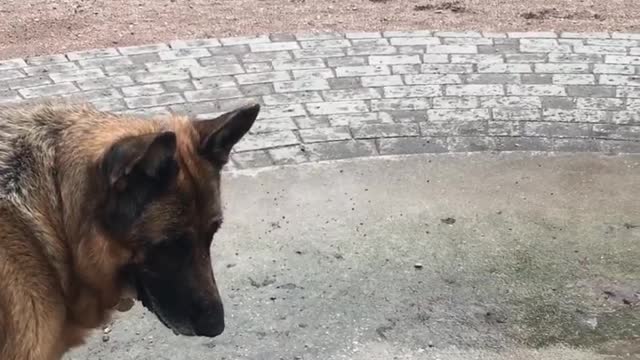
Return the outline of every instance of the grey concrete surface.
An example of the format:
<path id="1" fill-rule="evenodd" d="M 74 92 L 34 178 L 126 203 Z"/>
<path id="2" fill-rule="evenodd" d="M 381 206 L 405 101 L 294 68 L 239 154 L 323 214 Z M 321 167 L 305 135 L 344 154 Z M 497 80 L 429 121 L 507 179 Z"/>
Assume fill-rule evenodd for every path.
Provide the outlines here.
<path id="1" fill-rule="evenodd" d="M 319 359 L 445 359 L 640 359 L 640 271 L 640 155 L 615 156 L 576 154 L 477 153 L 381 157 L 306 164 L 293 167 L 241 170 L 225 174 L 226 221 L 213 246 L 215 269 L 226 306 L 228 330 L 217 339 L 176 337 L 139 306 L 117 317 L 105 336 L 101 330 L 86 345 L 66 357 L 73 360 L 88 359 Z"/>

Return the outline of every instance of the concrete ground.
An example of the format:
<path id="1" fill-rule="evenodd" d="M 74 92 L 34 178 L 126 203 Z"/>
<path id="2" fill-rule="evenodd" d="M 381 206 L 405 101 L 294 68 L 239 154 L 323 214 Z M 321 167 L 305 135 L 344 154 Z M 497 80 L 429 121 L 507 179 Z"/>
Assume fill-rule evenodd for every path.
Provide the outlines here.
<path id="1" fill-rule="evenodd" d="M 224 189 L 227 209 L 225 226 L 214 243 L 215 272 L 226 304 L 227 331 L 217 339 L 176 337 L 139 306 L 119 316 L 105 335 L 99 331 L 87 346 L 72 353 L 67 359 L 319 359 L 326 360 L 341 359 L 623 359 L 640 358 L 640 274 L 637 270 L 640 256 L 640 156 L 610 156 L 587 154 L 546 155 L 473 153 L 370 158 L 228 172 Z"/>

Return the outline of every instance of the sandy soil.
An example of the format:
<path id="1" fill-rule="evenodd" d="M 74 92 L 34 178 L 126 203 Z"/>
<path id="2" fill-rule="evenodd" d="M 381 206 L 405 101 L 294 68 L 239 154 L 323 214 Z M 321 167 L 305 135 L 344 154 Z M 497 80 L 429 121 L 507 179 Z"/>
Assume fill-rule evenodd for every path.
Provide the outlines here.
<path id="1" fill-rule="evenodd" d="M 385 30 L 418 29 L 509 31 L 557 30 L 578 31 L 640 31 L 640 0 L 378 0 L 0 0 L 0 58 L 5 58 L 63 52 L 90 48 L 132 45 L 179 39 L 287 32 L 288 33 L 322 30 Z"/>

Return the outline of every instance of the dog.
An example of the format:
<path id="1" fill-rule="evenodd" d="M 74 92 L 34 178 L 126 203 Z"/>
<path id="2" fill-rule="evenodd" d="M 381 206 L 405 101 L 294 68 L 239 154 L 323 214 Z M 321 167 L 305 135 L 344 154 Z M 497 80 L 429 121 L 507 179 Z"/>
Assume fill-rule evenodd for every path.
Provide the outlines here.
<path id="1" fill-rule="evenodd" d="M 206 121 L 177 115 L 147 119 L 98 111 L 90 105 L 48 101 L 35 104 L 0 107 L 0 360 L 58 360 L 72 348 L 81 344 L 91 330 L 104 324 L 123 300 L 136 298 L 166 326 L 179 335 L 214 337 L 225 331 L 224 310 L 211 266 L 210 245 L 223 220 L 220 195 L 221 170 L 228 161 L 233 147 L 250 130 L 260 111 L 259 104 L 243 106 Z"/>

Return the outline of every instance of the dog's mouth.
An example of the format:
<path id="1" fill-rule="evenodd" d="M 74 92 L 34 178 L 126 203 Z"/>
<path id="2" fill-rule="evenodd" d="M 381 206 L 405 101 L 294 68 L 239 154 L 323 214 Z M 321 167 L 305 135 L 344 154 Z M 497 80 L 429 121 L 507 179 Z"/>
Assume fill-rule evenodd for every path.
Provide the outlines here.
<path id="1" fill-rule="evenodd" d="M 188 329 L 183 326 L 179 328 L 175 326 L 163 316 L 163 313 L 157 308 L 152 296 L 144 285 L 139 275 L 136 274 L 133 278 L 137 295 L 137 300 L 149 311 L 155 315 L 158 319 L 165 327 L 169 329 L 176 335 L 190 336 L 194 334 L 193 329 Z"/>

